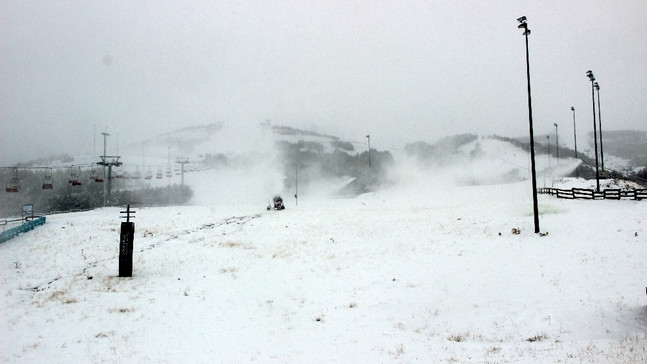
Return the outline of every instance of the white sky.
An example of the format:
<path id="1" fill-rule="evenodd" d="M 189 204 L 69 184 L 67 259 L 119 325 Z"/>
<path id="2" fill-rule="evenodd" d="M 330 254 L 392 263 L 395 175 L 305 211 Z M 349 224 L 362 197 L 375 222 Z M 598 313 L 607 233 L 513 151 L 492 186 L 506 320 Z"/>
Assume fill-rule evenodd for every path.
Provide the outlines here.
<path id="1" fill-rule="evenodd" d="M 560 141 L 572 144 L 572 106 L 576 107 L 579 145 L 592 129 L 591 85 L 584 73 L 591 68 L 600 82 L 603 129 L 647 129 L 647 3 L 643 0 L 601 1 L 168 1 L 2 1 L 0 5 L 0 163 L 4 165 L 46 154 L 93 152 L 93 130 L 119 133 L 119 143 L 132 143 L 182 127 L 220 121 L 243 128 L 265 121 L 337 135 L 348 140 L 362 140 L 370 133 L 372 146 L 378 149 L 399 148 L 405 143 L 421 140 L 432 142 L 443 136 L 465 132 L 519 136 L 528 134 L 524 38 L 515 20 L 524 14 L 528 19 L 535 133 L 554 132 L 553 122 L 560 123 Z"/>

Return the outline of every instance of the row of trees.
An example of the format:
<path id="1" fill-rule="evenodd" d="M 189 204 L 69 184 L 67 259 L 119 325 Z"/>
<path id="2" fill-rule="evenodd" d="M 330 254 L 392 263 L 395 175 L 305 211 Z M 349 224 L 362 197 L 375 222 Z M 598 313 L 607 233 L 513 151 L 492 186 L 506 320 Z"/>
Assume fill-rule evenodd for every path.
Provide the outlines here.
<path id="1" fill-rule="evenodd" d="M 352 144 L 336 141 L 331 142 L 332 151 L 326 151 L 326 146 L 322 143 L 311 141 L 301 141 L 294 143 L 280 140 L 277 144 L 283 164 L 285 179 L 284 184 L 286 188 L 293 188 L 295 183 L 307 184 L 316 180 L 336 179 L 342 177 L 355 177 L 354 181 L 344 190 L 337 192 L 346 195 L 354 195 L 372 190 L 385 182 L 387 168 L 393 164 L 393 157 L 390 152 L 372 149 L 361 153 L 350 154 L 349 151 L 353 151 Z"/>

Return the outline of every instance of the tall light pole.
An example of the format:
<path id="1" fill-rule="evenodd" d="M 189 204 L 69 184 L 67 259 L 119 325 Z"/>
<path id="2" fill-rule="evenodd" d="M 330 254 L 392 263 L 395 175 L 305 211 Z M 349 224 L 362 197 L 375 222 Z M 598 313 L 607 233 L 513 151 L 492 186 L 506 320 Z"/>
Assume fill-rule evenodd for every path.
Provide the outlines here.
<path id="1" fill-rule="evenodd" d="M 598 192 L 600 191 L 599 182 L 599 170 L 598 161 L 597 138 L 596 114 L 595 109 L 595 93 L 594 84 L 595 78 L 591 70 L 588 70 L 586 74 L 591 82 L 592 97 L 593 117 L 594 142 L 596 170 L 596 191 Z"/>
<path id="2" fill-rule="evenodd" d="M 575 113 L 575 109 L 572 105 L 571 109 L 573 116 L 573 124 L 574 140 L 575 152 L 575 156 L 576 160 L 578 158 L 577 151 L 577 145 L 576 132 Z"/>
<path id="3" fill-rule="evenodd" d="M 526 22 L 527 18 L 523 16 L 517 19 L 520 24 L 517 28 L 524 29 L 526 55 L 527 77 L 527 96 L 528 102 L 529 124 L 530 147 L 531 159 L 531 172 L 533 199 L 534 230 L 535 234 L 540 232 L 539 223 L 537 191 L 536 173 L 535 162 L 534 140 L 531 95 L 530 69 L 529 62 L 529 55 L 528 36 L 530 33 Z"/>
<path id="4" fill-rule="evenodd" d="M 557 165 L 559 165 L 559 151 L 558 134 L 558 124 L 556 123 L 554 123 L 556 136 L 556 155 Z"/>
<path id="5" fill-rule="evenodd" d="M 550 143 L 550 139 L 549 141 L 550 136 L 548 135 L 546 135 L 547 140 L 548 158 L 548 168 L 552 167 L 551 166 L 551 158 Z"/>
<path id="6" fill-rule="evenodd" d="M 367 135 L 368 143 L 368 154 L 369 170 L 371 169 L 371 154 L 370 139 L 370 135 Z"/>
<path id="7" fill-rule="evenodd" d="M 598 82 L 594 82 L 594 87 L 597 92 L 598 106 L 598 123 L 599 127 L 600 147 L 600 154 L 601 168 L 604 174 L 605 170 L 604 163 L 602 133 L 601 119 L 600 100 L 600 94 L 599 92 L 600 88 Z"/>

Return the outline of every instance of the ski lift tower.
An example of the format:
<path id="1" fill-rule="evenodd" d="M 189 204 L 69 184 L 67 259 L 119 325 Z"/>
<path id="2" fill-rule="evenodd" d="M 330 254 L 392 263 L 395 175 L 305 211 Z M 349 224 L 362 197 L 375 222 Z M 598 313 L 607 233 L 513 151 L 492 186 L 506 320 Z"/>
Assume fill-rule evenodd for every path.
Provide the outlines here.
<path id="1" fill-rule="evenodd" d="M 108 167 L 108 171 L 106 188 L 107 192 L 104 191 L 104 198 L 103 205 L 107 207 L 110 203 L 111 197 L 111 179 L 112 181 L 111 171 L 113 166 L 121 166 L 123 163 L 119 162 L 120 156 L 105 156 L 100 156 L 102 161 L 96 164 L 101 165 L 104 167 Z"/>
<path id="2" fill-rule="evenodd" d="M 185 173 L 184 165 L 190 162 L 188 158 L 185 158 L 177 157 L 176 163 L 180 164 L 181 166 L 181 185 L 184 185 L 184 171 Z"/>

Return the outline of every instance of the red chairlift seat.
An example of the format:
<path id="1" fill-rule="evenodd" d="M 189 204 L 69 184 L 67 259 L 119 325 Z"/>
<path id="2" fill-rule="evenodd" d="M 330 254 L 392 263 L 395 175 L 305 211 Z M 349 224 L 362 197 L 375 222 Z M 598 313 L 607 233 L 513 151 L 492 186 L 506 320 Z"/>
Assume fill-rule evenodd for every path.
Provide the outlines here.
<path id="1" fill-rule="evenodd" d="M 99 178 L 97 174 L 96 168 L 92 168 L 91 170 L 91 174 L 89 178 L 96 181 L 97 178 Z"/>
<path id="2" fill-rule="evenodd" d="M 14 170 L 14 175 L 9 181 L 6 186 L 6 192 L 15 193 L 19 192 L 20 188 L 18 176 L 18 171 L 15 167 Z"/>
<path id="3" fill-rule="evenodd" d="M 42 186 L 42 189 L 45 190 L 53 190 L 53 184 L 51 170 L 50 168 L 48 172 L 46 172 Z"/>
<path id="4" fill-rule="evenodd" d="M 46 175 L 42 185 L 42 189 L 45 190 L 53 190 L 53 184 L 52 179 L 50 175 Z"/>
<path id="5" fill-rule="evenodd" d="M 73 186 L 80 186 L 83 184 L 78 180 L 78 176 L 76 174 L 72 173 L 69 180 L 68 179 L 68 183 L 72 185 Z"/>

